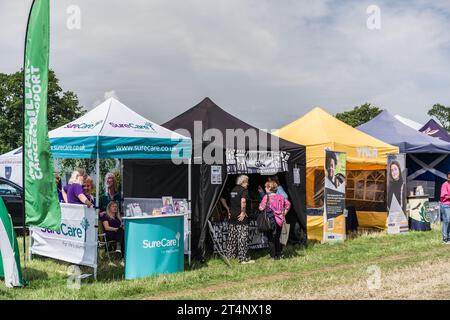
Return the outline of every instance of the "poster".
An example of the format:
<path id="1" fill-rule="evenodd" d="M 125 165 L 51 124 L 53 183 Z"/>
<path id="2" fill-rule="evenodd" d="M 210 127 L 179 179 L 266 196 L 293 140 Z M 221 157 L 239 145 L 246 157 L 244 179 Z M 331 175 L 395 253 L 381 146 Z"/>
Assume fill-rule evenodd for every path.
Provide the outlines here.
<path id="1" fill-rule="evenodd" d="M 410 210 L 409 208 L 409 215 L 411 226 L 411 230 L 420 231 L 427 231 L 431 230 L 431 219 L 429 207 L 429 200 L 428 196 L 414 196 L 408 198 Z"/>
<path id="2" fill-rule="evenodd" d="M 388 211 L 387 228 L 388 234 L 393 234 L 408 233 L 408 220 L 406 214 L 407 197 L 406 172 L 406 154 L 398 154 L 392 155 L 392 154 L 388 156 L 388 166 L 387 171 L 388 175 L 387 182 L 387 213 Z"/>
<path id="3" fill-rule="evenodd" d="M 324 242 L 340 241 L 345 240 L 346 231 L 345 226 L 345 219 L 344 215 L 345 207 L 346 181 L 346 154 L 329 150 L 325 150 L 325 192 L 324 201 L 325 205 L 324 216 Z"/>
<path id="4" fill-rule="evenodd" d="M 211 184 L 214 185 L 222 185 L 222 167 L 217 165 L 212 165 L 211 168 Z"/>
<path id="5" fill-rule="evenodd" d="M 288 169 L 288 165 L 289 153 L 282 151 L 252 151 L 228 149 L 226 151 L 226 156 L 227 174 L 250 174 L 273 175 L 282 172 L 286 172 Z"/>

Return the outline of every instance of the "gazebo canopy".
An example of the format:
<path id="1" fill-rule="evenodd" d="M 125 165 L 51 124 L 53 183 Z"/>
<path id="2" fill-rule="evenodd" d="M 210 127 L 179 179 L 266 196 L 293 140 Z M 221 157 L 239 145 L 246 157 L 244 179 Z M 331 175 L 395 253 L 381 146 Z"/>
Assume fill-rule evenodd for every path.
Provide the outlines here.
<path id="1" fill-rule="evenodd" d="M 418 131 L 404 124 L 392 115 L 386 110 L 372 120 L 358 127 L 358 129 L 385 142 L 399 147 L 401 153 L 450 153 L 450 143 L 434 138 Z"/>
<path id="2" fill-rule="evenodd" d="M 424 133 L 435 138 L 437 138 L 443 140 L 447 142 L 450 142 L 450 135 L 447 130 L 446 130 L 433 119 L 430 119 L 423 127 L 419 129 L 419 131 Z"/>
<path id="3" fill-rule="evenodd" d="M 190 139 L 160 126 L 141 116 L 114 98 L 109 98 L 98 106 L 81 117 L 63 126 L 51 131 L 49 135 L 53 157 L 58 158 L 92 158 L 151 159 L 166 159 L 177 158 L 190 159 L 192 144 Z"/>
<path id="4" fill-rule="evenodd" d="M 377 139 L 352 127 L 337 119 L 319 107 L 316 107 L 305 115 L 280 129 L 273 134 L 292 142 L 305 145 L 307 148 L 307 167 L 324 167 L 325 157 L 324 149 L 329 148 L 334 151 L 347 152 L 348 169 L 365 169 L 385 168 L 387 161 L 387 154 L 394 153 L 398 153 L 398 148 Z"/>

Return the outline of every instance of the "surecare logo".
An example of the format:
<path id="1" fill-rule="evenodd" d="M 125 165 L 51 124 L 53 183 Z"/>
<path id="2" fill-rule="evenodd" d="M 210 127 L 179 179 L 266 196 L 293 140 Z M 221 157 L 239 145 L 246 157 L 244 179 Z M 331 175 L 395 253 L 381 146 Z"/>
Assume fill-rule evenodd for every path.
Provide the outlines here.
<path id="1" fill-rule="evenodd" d="M 101 120 L 94 123 L 72 123 L 68 124 L 63 128 L 72 129 L 93 129 L 99 125 L 104 121 L 102 120 Z"/>
<path id="2" fill-rule="evenodd" d="M 87 220 L 85 216 L 81 221 L 79 225 L 80 226 L 70 225 L 66 222 L 62 222 L 60 226 L 60 230 L 59 231 L 55 231 L 48 229 L 41 229 L 41 232 L 50 234 L 64 237 L 73 238 L 77 240 L 82 240 L 86 242 L 87 231 L 91 225 L 90 224 L 88 220 Z"/>
<path id="3" fill-rule="evenodd" d="M 154 128 L 152 123 L 148 122 L 142 123 L 144 124 L 128 123 L 121 123 L 109 122 L 109 125 L 114 128 L 125 128 L 141 130 L 149 130 L 155 132 L 157 131 Z"/>
<path id="4" fill-rule="evenodd" d="M 163 238 L 159 240 L 143 240 L 142 244 L 144 249 L 164 248 L 177 247 L 177 249 L 180 245 L 180 233 L 178 232 L 175 237 L 175 239 L 171 239 Z"/>

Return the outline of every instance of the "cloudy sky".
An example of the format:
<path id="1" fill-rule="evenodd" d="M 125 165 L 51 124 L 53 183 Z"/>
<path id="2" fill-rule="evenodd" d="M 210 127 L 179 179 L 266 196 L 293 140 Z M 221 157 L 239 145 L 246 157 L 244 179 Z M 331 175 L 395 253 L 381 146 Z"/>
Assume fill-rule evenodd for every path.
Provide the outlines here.
<path id="1" fill-rule="evenodd" d="M 209 96 L 220 106 L 244 120 L 261 128 L 277 128 L 294 120 L 315 106 L 321 106 L 331 113 L 339 112 L 367 102 L 421 122 L 427 121 L 426 111 L 435 103 L 450 105 L 450 0 L 377 1 L 283 0 L 134 0 L 123 1 L 103 0 L 56 0 L 52 2 L 51 65 L 60 79 L 63 89 L 76 92 L 82 105 L 89 109 L 106 97 L 114 95 L 131 108 L 158 123 L 165 122 Z M 26 21 L 31 0 L 0 0 L 0 72 L 11 73 L 21 68 Z M 380 29 L 370 30 L 367 26 L 369 5 L 377 5 L 381 11 Z M 80 29 L 70 29 L 66 24 L 73 22 L 72 5 L 80 9 Z"/>

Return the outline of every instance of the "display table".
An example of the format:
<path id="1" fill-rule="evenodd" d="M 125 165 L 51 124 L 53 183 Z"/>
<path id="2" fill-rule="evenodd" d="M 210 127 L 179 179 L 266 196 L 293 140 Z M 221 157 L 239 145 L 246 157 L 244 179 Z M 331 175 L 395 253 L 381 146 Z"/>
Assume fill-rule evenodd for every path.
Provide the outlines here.
<path id="1" fill-rule="evenodd" d="M 429 195 L 424 195 L 422 196 L 408 196 L 409 220 L 410 230 L 421 231 L 431 231 L 431 223 L 428 211 L 429 203 Z"/>
<path id="2" fill-rule="evenodd" d="M 135 217 L 123 217 L 125 226 L 125 279 L 134 279 L 157 274 L 174 273 L 184 271 L 184 214 L 166 214 L 166 215 Z"/>

